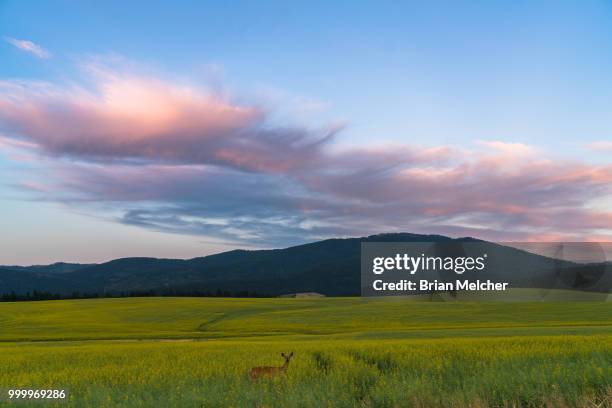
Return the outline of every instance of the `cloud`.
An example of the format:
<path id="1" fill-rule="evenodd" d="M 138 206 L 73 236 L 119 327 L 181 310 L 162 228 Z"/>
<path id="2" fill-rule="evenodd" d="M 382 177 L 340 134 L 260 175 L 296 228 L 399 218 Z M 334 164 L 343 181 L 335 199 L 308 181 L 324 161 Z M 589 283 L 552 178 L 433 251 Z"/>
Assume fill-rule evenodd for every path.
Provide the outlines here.
<path id="1" fill-rule="evenodd" d="M 65 163 L 53 166 L 49 176 L 56 182 L 41 197 L 96 211 L 108 205 L 118 212 L 117 222 L 163 231 L 212 236 L 225 241 L 264 246 L 281 246 L 332 236 L 362 235 L 381 232 L 406 231 L 468 235 L 497 240 L 524 240 L 555 236 L 573 240 L 589 239 L 601 231 L 611 231 L 612 212 L 592 208 L 589 204 L 612 193 L 612 166 L 591 166 L 579 163 L 547 160 L 511 160 L 495 151 L 467 152 L 463 149 L 411 147 L 406 146 L 398 151 L 379 152 L 356 150 L 337 152 L 327 152 L 317 164 L 300 172 L 286 173 L 253 173 L 218 166 L 194 165 L 125 164 L 109 166 L 87 163 Z"/>
<path id="2" fill-rule="evenodd" d="M 266 246 L 283 246 L 321 238 L 398 231 L 468 235 L 497 240 L 518 240 L 560 237 L 577 240 L 612 236 L 612 214 L 603 203 L 612 196 L 612 166 L 557 159 L 532 146 L 501 141 L 479 141 L 474 147 L 375 144 L 357 147 L 338 142 L 334 137 L 342 128 L 332 125 L 316 130 L 300 125 L 279 125 L 270 113 L 256 103 L 245 103 L 192 84 L 95 66 L 87 80 L 90 86 L 8 81 L 0 83 L 0 127 L 8 138 L 0 147 L 9 146 L 39 157 L 41 171 L 18 181 L 19 186 L 39 199 L 61 202 L 93 214 L 103 214 L 117 222 L 162 231 L 208 236 L 239 244 Z"/>
<path id="3" fill-rule="evenodd" d="M 22 40 L 10 37 L 5 37 L 5 39 L 8 43 L 21 50 L 29 53 L 41 59 L 47 59 L 52 57 L 51 53 L 39 45 L 32 42 L 28 40 Z"/>
<path id="4" fill-rule="evenodd" d="M 612 141 L 598 141 L 587 144 L 587 148 L 588 148 L 593 151 L 602 152 L 612 152 Z"/>
<path id="5" fill-rule="evenodd" d="M 50 154 L 102 161 L 122 160 L 159 161 L 182 163 L 223 165 L 250 171 L 286 171 L 300 166 L 337 132 L 337 127 L 316 131 L 294 126 L 271 126 L 266 121 L 266 113 L 258 107 L 240 105 L 196 87 L 168 82 L 146 76 L 113 72 L 98 68 L 94 77 L 94 90 L 78 87 L 62 88 L 52 84 L 33 82 L 0 82 L 0 124 L 5 132 L 19 135 L 26 140 L 36 143 Z"/>
<path id="6" fill-rule="evenodd" d="M 480 141 L 479 143 L 484 146 L 488 147 L 501 153 L 507 156 L 518 157 L 532 156 L 536 153 L 536 149 L 532 146 L 527 145 L 522 143 L 511 143 L 500 141 Z"/>

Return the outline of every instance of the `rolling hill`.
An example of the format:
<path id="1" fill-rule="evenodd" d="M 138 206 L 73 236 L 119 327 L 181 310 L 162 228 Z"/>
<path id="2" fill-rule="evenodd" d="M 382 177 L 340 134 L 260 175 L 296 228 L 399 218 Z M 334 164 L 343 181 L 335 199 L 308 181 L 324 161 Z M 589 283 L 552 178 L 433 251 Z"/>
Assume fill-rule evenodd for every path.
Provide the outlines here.
<path id="1" fill-rule="evenodd" d="M 490 254 L 510 260 L 490 274 L 482 277 L 511 282 L 514 287 L 535 287 L 609 292 L 612 282 L 610 264 L 582 265 L 553 259 L 509 247 L 470 238 L 452 239 L 441 235 L 395 234 L 383 234 L 360 238 L 330 239 L 283 249 L 265 250 L 235 250 L 187 260 L 147 258 L 123 258 L 100 264 L 69 264 L 61 263 L 45 266 L 19 267 L 0 267 L 0 294 L 14 293 L 19 294 L 36 291 L 69 296 L 75 292 L 100 295 L 155 294 L 219 294 L 245 296 L 261 295 L 270 296 L 300 292 L 317 292 L 330 296 L 356 295 L 360 293 L 360 259 L 362 242 L 481 242 Z"/>

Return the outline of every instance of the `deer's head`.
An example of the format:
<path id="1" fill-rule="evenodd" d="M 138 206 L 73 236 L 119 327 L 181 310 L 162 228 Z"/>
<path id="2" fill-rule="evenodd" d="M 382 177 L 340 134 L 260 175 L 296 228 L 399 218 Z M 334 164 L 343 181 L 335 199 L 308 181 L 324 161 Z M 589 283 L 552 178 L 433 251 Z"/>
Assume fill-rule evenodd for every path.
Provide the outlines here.
<path id="1" fill-rule="evenodd" d="M 281 356 L 285 359 L 285 365 L 288 365 L 290 361 L 294 354 L 293 352 L 292 352 L 288 354 L 282 353 L 281 352 Z"/>

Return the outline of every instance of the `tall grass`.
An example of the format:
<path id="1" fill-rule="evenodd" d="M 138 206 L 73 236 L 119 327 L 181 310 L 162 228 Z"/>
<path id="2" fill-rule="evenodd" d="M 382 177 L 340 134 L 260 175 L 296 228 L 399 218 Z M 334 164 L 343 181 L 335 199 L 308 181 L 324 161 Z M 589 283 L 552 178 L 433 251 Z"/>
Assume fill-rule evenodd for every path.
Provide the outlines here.
<path id="1" fill-rule="evenodd" d="M 579 334 L 544 334 L 529 326 L 503 326 L 511 319 L 509 314 L 497 320 L 505 329 L 481 334 L 483 320 L 495 327 L 494 315 L 483 317 L 477 327 L 468 326 L 457 336 L 444 336 L 445 328 L 405 331 L 395 325 L 396 317 L 389 317 L 392 337 L 381 320 L 374 325 L 362 324 L 357 332 L 344 325 L 346 333 L 306 334 L 302 331 L 256 336 L 245 326 L 246 337 L 239 338 L 233 321 L 228 324 L 230 335 L 206 338 L 185 339 L 73 340 L 67 332 L 65 341 L 9 341 L 0 343 L 0 388 L 59 388 L 68 390 L 69 399 L 55 406 L 98 407 L 552 407 L 573 407 L 612 406 L 612 333 L 601 320 L 589 335 L 589 326 L 585 325 Z M 276 319 L 291 320 L 305 311 L 278 306 L 274 312 L 274 300 L 267 300 L 266 310 L 256 314 L 253 309 L 237 310 L 232 306 L 224 311 L 213 308 L 199 320 L 190 315 L 194 331 L 214 314 L 228 316 L 238 311 L 243 322 L 253 319 L 264 329 L 264 314 L 279 314 Z M 246 374 L 251 367 L 283 364 L 280 352 L 296 352 L 285 375 L 252 383 Z M 148 307 L 136 308 L 120 320 L 146 321 L 160 318 Z M 409 311 L 401 315 L 408 326 L 426 324 L 418 313 L 411 321 Z M 456 327 L 457 321 L 443 315 L 444 309 L 436 309 L 441 321 Z M 184 309 L 173 310 L 179 321 L 187 316 Z M 321 315 L 318 321 L 326 327 L 330 317 Z M 73 332 L 73 323 L 66 314 L 66 326 Z M 541 311 L 542 326 L 550 325 L 554 319 L 545 320 Z M 61 319 L 57 319 L 55 331 L 61 334 Z M 159 310 L 163 320 L 173 311 Z M 41 402 L 14 405 L 40 407 Z M 559 330 L 574 331 L 568 326 L 555 326 Z M 363 333 L 364 327 L 377 327 L 369 333 Z M 277 327 L 275 318 L 269 318 L 270 326 Z M 180 334 L 180 328 L 162 333 Z M 311 316 L 308 321 L 315 325 L 318 320 Z M 215 324 L 221 327 L 223 319 L 217 318 Z M 447 305 L 449 315 L 453 314 L 452 305 Z M 340 316 L 347 313 L 338 306 Z"/>
<path id="2" fill-rule="evenodd" d="M 11 344 L 0 345 L 3 361 L 0 379 L 3 388 L 62 388 L 70 390 L 69 405 L 111 407 L 188 406 L 353 407 L 393 407 L 416 406 L 429 407 L 466 406 L 587 406 L 591 402 L 602 402 L 612 386 L 612 335 L 519 338 L 395 340 L 369 340 L 298 342 L 289 340 L 264 342 L 242 341 L 159 341 Z M 295 351 L 295 356 L 285 376 L 251 383 L 247 377 L 248 368 L 261 365 L 281 365 L 281 351 Z"/>

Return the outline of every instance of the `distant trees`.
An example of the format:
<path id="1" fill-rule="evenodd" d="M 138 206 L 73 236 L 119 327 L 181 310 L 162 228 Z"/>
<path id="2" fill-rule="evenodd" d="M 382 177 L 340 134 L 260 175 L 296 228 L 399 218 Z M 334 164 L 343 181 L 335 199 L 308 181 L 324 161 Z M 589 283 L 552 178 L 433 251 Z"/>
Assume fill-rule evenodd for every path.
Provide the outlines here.
<path id="1" fill-rule="evenodd" d="M 36 290 L 32 292 L 27 292 L 24 294 L 16 294 L 13 290 L 9 293 L 5 293 L 0 296 L 0 301 L 6 302 L 17 301 L 25 301 L 48 300 L 54 300 L 63 298 L 59 294 L 55 294 L 48 292 Z"/>
<path id="2" fill-rule="evenodd" d="M 149 290 L 121 292 L 106 292 L 101 294 L 95 293 L 83 293 L 76 291 L 68 295 L 63 295 L 56 293 L 41 291 L 26 292 L 25 294 L 19 294 L 12 291 L 9 293 L 4 293 L 0 295 L 0 302 L 37 301 L 49 300 L 72 299 L 109 298 L 134 297 L 230 297 L 245 298 L 274 297 L 272 296 L 258 293 L 254 291 L 245 291 L 245 290 L 230 292 L 232 291 L 218 289 L 214 292 L 209 291 L 191 290 L 163 289 L 165 290 Z"/>

